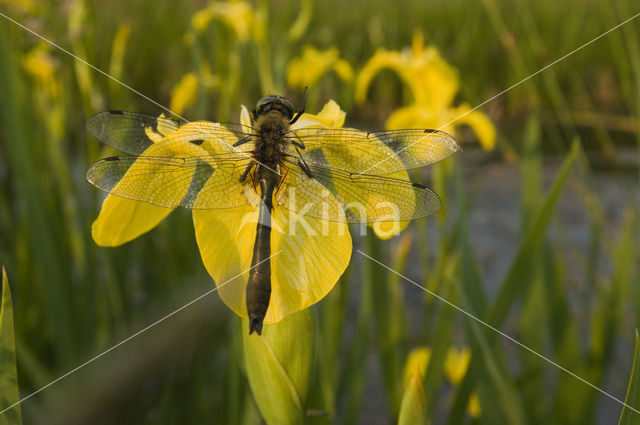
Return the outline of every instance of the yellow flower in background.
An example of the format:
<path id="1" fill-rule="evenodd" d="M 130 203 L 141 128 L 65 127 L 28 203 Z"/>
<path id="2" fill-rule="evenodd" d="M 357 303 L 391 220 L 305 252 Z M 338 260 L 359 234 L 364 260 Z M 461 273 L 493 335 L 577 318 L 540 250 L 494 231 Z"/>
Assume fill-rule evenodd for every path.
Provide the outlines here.
<path id="1" fill-rule="evenodd" d="M 408 85 L 413 96 L 413 103 L 393 112 L 386 122 L 386 129 L 419 128 L 432 128 L 455 134 L 456 127 L 468 124 L 476 134 L 483 148 L 490 151 L 495 145 L 496 130 L 492 123 L 486 115 L 478 111 L 471 111 L 471 107 L 466 103 L 456 106 L 451 105 L 459 88 L 459 77 L 457 71 L 442 58 L 436 48 L 424 46 L 422 34 L 418 33 L 414 35 L 412 49 L 399 52 L 379 49 L 367 63 L 357 77 L 355 98 L 357 102 L 364 102 L 369 88 L 374 78 L 381 70 L 388 68 L 394 71 Z"/>
<path id="2" fill-rule="evenodd" d="M 446 377 L 455 385 L 459 385 L 466 374 L 471 358 L 471 354 L 468 348 L 462 348 L 450 347 L 447 353 L 444 366 Z M 481 410 L 479 400 L 477 393 L 472 393 L 470 396 L 467 408 L 471 416 L 475 417 L 479 417 Z"/>
<path id="3" fill-rule="evenodd" d="M 182 114 L 187 106 L 189 106 L 195 102 L 197 96 L 198 82 L 197 76 L 193 73 L 188 73 L 182 77 L 182 79 L 172 88 L 171 93 L 170 110 L 177 114 Z"/>
<path id="4" fill-rule="evenodd" d="M 219 87 L 219 78 L 212 74 L 207 64 L 203 63 L 200 68 L 199 74 L 191 73 L 185 74 L 177 84 L 173 87 L 171 91 L 170 110 L 177 115 L 181 115 L 185 110 L 196 102 L 198 95 L 198 89 L 211 90 Z"/>
<path id="5" fill-rule="evenodd" d="M 39 43 L 25 54 L 23 61 L 23 66 L 26 72 L 35 80 L 38 87 L 45 90 L 48 96 L 52 98 L 56 98 L 60 96 L 62 92 L 62 83 L 57 72 L 57 63 L 50 53 L 50 45 L 43 43 Z"/>
<path id="6" fill-rule="evenodd" d="M 274 206 L 272 217 L 271 248 L 273 253 L 281 252 L 271 259 L 271 296 L 264 324 L 272 324 L 319 301 L 332 289 L 350 261 L 352 246 L 351 237 L 345 224 L 304 217 L 305 225 L 288 221 L 288 211 Z M 247 318 L 246 299 L 246 287 L 256 232 L 258 210 L 253 204 L 237 208 L 192 211 L 196 238 L 205 267 L 219 288 L 218 293 L 225 304 L 241 317 Z M 91 230 L 96 243 L 103 246 L 116 246 L 131 240 L 153 228 L 173 210 L 108 194 Z M 201 130 L 203 139 L 207 139 L 207 129 L 218 124 L 201 121 L 186 124 L 178 128 L 169 126 L 145 130 L 154 144 L 147 148 L 141 156 L 176 156 L 205 157 L 214 151 L 221 152 L 231 149 L 210 139 L 199 145 L 170 143 L 186 134 Z M 340 127 L 344 122 L 344 112 L 331 100 L 318 115 L 304 114 L 292 128 L 307 126 L 321 126 Z M 241 114 L 241 123 L 248 126 L 249 113 L 244 107 Z M 136 161 L 130 169 L 135 173 L 141 172 Z M 117 184 L 127 184 L 127 174 Z M 186 186 L 174 190 L 188 190 Z"/>
<path id="7" fill-rule="evenodd" d="M 13 9 L 14 12 L 24 15 L 35 16 L 40 10 L 42 5 L 35 1 L 29 0 L 0 0 L 0 5 Z"/>
<path id="8" fill-rule="evenodd" d="M 354 74 L 352 67 L 349 63 L 339 57 L 339 50 L 335 47 L 322 51 L 318 50 L 310 45 L 304 47 L 302 55 L 291 60 L 287 67 L 287 81 L 290 86 L 295 87 L 311 87 L 317 84 L 321 77 L 333 70 L 343 82 L 348 82 L 352 81 Z"/>
<path id="9" fill-rule="evenodd" d="M 217 19 L 233 30 L 239 41 L 244 42 L 249 41 L 254 21 L 254 9 L 248 2 L 240 1 L 234 2 L 215 2 L 210 4 L 205 8 L 195 13 L 192 18 L 192 26 L 196 32 L 201 33 L 205 31 L 209 26 L 212 20 Z"/>
<path id="10" fill-rule="evenodd" d="M 460 384 L 465 375 L 470 361 L 471 355 L 470 351 L 466 348 L 459 349 L 454 347 L 450 347 L 447 352 L 444 364 L 444 373 L 447 378 L 452 384 L 456 385 Z M 404 369 L 403 380 L 405 387 L 409 385 L 413 376 L 418 372 L 424 379 L 431 355 L 431 350 L 427 347 L 421 347 L 415 349 L 410 352 L 407 358 Z M 467 407 L 469 414 L 473 417 L 479 417 L 481 412 L 479 400 L 476 393 L 472 393 L 469 399 L 469 403 Z"/>
<path id="11" fill-rule="evenodd" d="M 431 350 L 427 347 L 419 347 L 411 351 L 408 356 L 405 364 L 403 378 L 403 382 L 405 386 L 409 383 L 412 375 L 417 372 L 423 377 L 425 376 L 427 368 L 431 355 Z"/>
<path id="12" fill-rule="evenodd" d="M 446 376 L 447 376 L 452 383 L 459 384 L 465 375 L 472 355 L 468 349 L 459 349 L 454 347 L 450 347 L 447 353 L 444 366 Z"/>

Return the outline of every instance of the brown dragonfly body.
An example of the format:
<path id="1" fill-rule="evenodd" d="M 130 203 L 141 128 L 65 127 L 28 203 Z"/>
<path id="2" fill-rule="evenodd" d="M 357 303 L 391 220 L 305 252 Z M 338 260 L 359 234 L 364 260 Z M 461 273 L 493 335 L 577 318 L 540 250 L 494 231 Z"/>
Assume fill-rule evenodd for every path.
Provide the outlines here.
<path id="1" fill-rule="evenodd" d="M 285 154 L 283 148 L 290 140 L 285 137 L 291 124 L 297 120 L 301 113 L 293 118 L 293 105 L 287 100 L 279 96 L 270 96 L 259 101 L 253 112 L 253 116 L 257 130 L 254 150 L 252 154 L 256 162 L 249 164 L 241 178 L 241 183 L 255 166 L 254 174 L 260 191 L 261 200 L 254 247 L 249 278 L 246 290 L 246 302 L 250 325 L 250 333 L 254 332 L 261 333 L 262 325 L 269 303 L 271 291 L 271 269 L 270 265 L 271 249 L 270 237 L 271 233 L 271 214 L 273 207 L 273 194 L 283 178 L 280 172 L 282 160 Z"/>

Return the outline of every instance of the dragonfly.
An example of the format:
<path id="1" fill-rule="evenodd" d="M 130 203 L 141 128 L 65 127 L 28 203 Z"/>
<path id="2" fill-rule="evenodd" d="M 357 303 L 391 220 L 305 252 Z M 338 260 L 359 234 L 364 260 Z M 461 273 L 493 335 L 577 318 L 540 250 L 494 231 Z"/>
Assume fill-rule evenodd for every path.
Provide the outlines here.
<path id="1" fill-rule="evenodd" d="M 88 182 L 110 194 L 167 208 L 212 209 L 242 207 L 249 204 L 259 208 L 255 240 L 246 291 L 246 303 L 250 333 L 261 333 L 271 294 L 271 216 L 274 208 L 283 208 L 297 214 L 335 222 L 348 223 L 403 222 L 427 216 L 439 210 L 442 203 L 438 196 L 424 185 L 410 180 L 407 170 L 423 167 L 446 158 L 460 149 L 453 136 L 439 130 L 413 129 L 369 132 L 351 128 L 294 127 L 304 112 L 305 101 L 296 113 L 293 103 L 283 96 L 270 95 L 259 100 L 251 112 L 251 125 L 204 122 L 182 123 L 167 117 L 120 111 L 100 112 L 87 121 L 88 130 L 100 141 L 126 154 L 102 159 L 92 165 L 87 172 Z"/>

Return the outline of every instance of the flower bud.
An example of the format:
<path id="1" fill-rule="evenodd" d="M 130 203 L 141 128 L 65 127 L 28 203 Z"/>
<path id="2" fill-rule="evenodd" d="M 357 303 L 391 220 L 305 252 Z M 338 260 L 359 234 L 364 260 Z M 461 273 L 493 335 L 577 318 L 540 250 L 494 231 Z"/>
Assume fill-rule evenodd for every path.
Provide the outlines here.
<path id="1" fill-rule="evenodd" d="M 428 420 L 426 408 L 426 403 L 422 380 L 423 378 L 418 368 L 411 374 L 402 399 L 398 422 L 399 425 L 423 425 L 428 423 Z"/>
<path id="2" fill-rule="evenodd" d="M 242 331 L 243 354 L 247 377 L 256 403 L 266 423 L 270 425 L 303 424 L 306 414 L 306 401 L 312 377 L 312 368 L 315 358 L 315 322 L 311 310 L 308 308 L 289 316 L 276 324 L 265 325 L 261 335 L 249 334 L 247 320 L 243 319 Z"/>

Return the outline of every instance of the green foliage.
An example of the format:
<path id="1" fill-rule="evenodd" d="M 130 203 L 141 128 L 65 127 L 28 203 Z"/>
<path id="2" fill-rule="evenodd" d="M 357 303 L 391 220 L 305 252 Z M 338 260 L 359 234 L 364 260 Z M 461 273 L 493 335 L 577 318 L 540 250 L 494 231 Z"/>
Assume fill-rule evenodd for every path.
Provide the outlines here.
<path id="1" fill-rule="evenodd" d="M 640 343 L 637 330 L 636 328 L 635 343 L 635 347 L 633 361 L 625 402 L 625 406 L 623 406 L 621 415 L 618 424 L 621 425 L 631 425 L 640 423 L 640 414 L 632 409 L 638 410 L 635 406 L 640 405 L 640 364 L 638 363 L 640 360 L 638 354 Z"/>
<path id="2" fill-rule="evenodd" d="M 9 283 L 4 267 L 3 266 L 0 282 L 2 289 L 1 305 L 0 310 L 0 410 L 4 411 L 1 423 L 8 425 L 18 425 L 22 424 L 21 410 L 19 403 L 20 397 L 16 364 L 15 342 L 13 316 L 13 308 Z"/>

